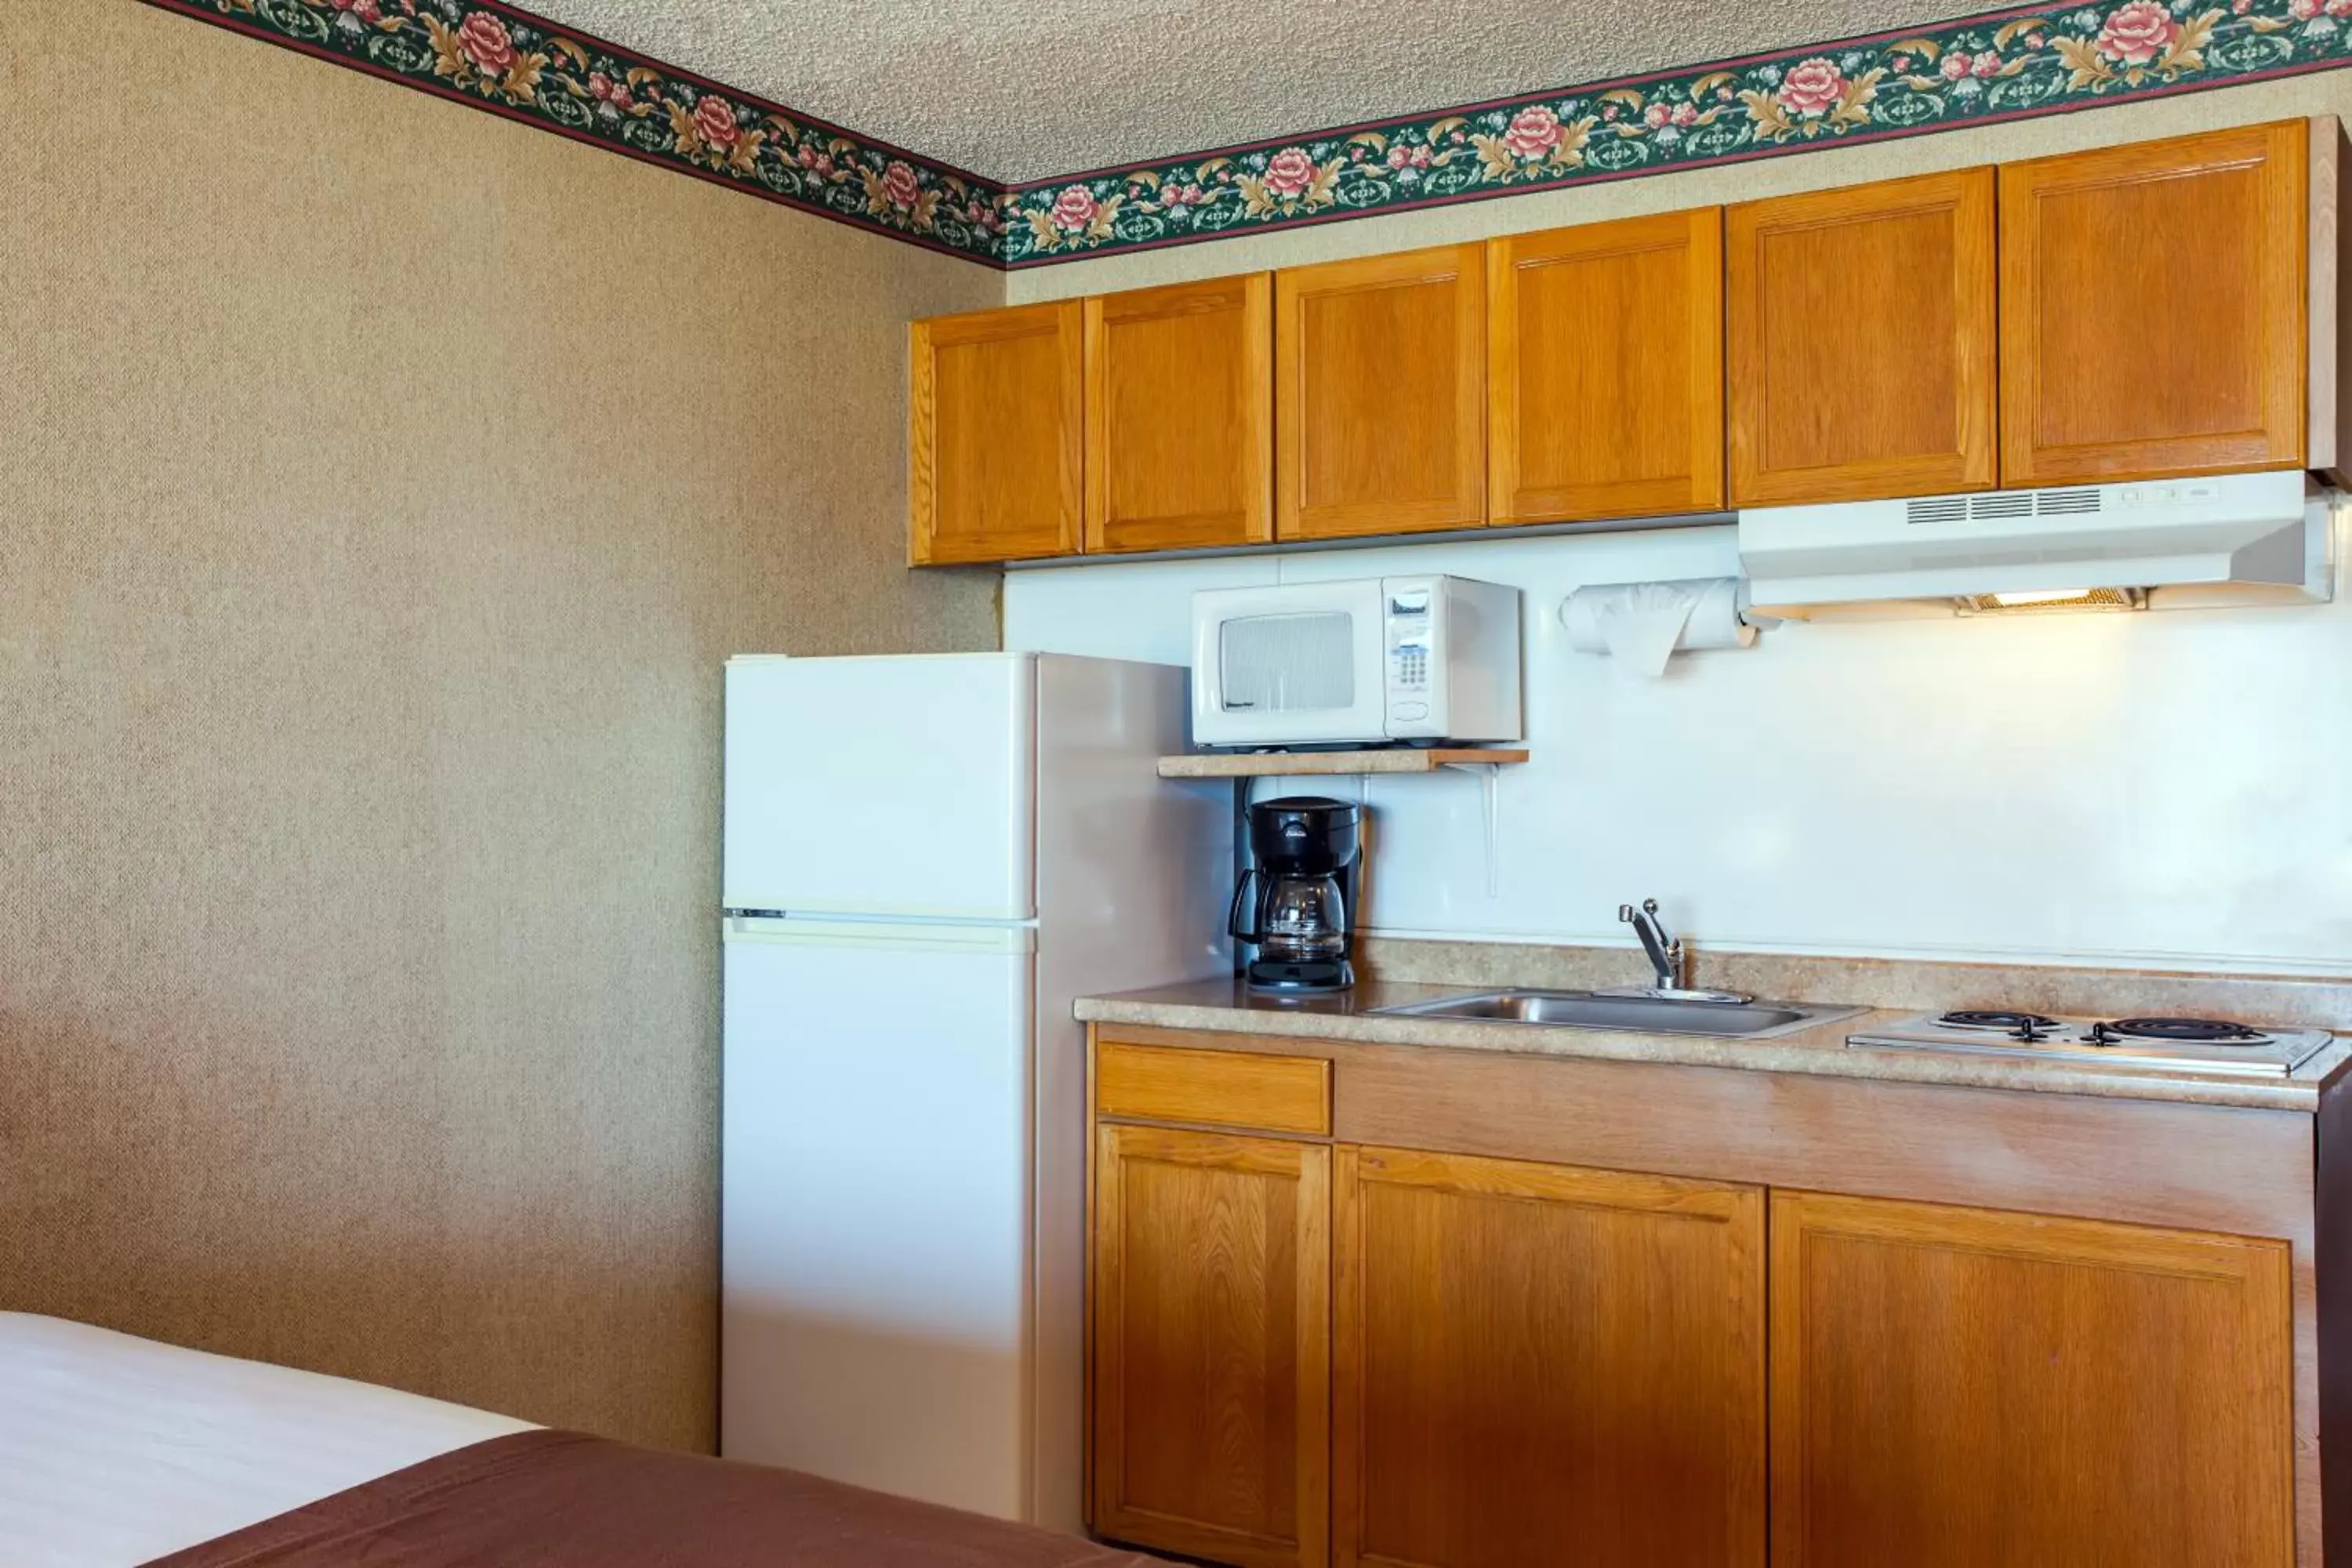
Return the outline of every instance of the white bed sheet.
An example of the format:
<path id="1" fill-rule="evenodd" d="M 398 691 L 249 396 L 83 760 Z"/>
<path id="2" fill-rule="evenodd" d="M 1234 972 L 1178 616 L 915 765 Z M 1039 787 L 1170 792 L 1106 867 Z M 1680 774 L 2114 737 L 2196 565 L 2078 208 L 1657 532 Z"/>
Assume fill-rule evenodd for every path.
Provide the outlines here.
<path id="1" fill-rule="evenodd" d="M 27 1314 L 0 1313 L 0 1568 L 127 1568 L 210 1540 L 444 1452 L 530 1427 L 527 1423 L 361 1383 L 178 1348 L 86 1325 Z"/>

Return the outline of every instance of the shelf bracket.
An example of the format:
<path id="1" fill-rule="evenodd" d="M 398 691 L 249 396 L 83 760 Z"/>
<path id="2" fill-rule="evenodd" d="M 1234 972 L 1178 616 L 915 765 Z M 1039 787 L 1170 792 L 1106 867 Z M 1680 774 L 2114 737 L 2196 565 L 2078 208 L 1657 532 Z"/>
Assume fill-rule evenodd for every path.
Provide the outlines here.
<path id="1" fill-rule="evenodd" d="M 1486 894 L 1490 900 L 1499 898 L 1499 787 L 1500 765 L 1493 763 L 1445 763 L 1444 767 L 1482 775 L 1482 805 Z"/>

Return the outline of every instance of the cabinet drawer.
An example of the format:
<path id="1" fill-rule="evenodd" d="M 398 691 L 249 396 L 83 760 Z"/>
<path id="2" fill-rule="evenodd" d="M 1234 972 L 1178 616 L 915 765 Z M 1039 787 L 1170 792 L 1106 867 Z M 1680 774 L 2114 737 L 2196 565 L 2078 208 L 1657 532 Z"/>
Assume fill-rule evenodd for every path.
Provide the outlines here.
<path id="1" fill-rule="evenodd" d="M 1172 1048 L 1108 1041 L 1098 1044 L 1096 1061 L 1096 1110 L 1100 1116 L 1257 1129 L 1327 1137 L 1331 1130 L 1330 1064 L 1326 1060 L 1205 1049 Z"/>

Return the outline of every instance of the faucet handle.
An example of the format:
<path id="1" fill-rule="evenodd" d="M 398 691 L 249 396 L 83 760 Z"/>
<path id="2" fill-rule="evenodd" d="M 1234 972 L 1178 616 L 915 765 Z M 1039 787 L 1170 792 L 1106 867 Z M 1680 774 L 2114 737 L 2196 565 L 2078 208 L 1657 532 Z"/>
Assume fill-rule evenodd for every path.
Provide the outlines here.
<path id="1" fill-rule="evenodd" d="M 1631 925 L 1652 963 L 1658 988 L 1672 989 L 1680 986 L 1685 949 L 1680 939 L 1670 933 L 1660 917 L 1656 899 L 1645 899 L 1638 910 L 1632 904 L 1620 905 L 1620 920 Z"/>
<path id="2" fill-rule="evenodd" d="M 1639 930 L 1645 924 L 1657 937 L 1662 943 L 1671 944 L 1676 940 L 1663 921 L 1658 901 L 1654 897 L 1643 900 L 1638 910 L 1633 904 L 1621 904 L 1617 917 L 1622 922 L 1634 925 Z"/>
<path id="3" fill-rule="evenodd" d="M 1670 987 L 1675 984 L 1678 958 L 1656 920 L 1654 900 L 1645 900 L 1643 907 L 1637 910 L 1632 904 L 1621 905 L 1620 919 L 1631 926 L 1650 961 L 1659 987 Z"/>

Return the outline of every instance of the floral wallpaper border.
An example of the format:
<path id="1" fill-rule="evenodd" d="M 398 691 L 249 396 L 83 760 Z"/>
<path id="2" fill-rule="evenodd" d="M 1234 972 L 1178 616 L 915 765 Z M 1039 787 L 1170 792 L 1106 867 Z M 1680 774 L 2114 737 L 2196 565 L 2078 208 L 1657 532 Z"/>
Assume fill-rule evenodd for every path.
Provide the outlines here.
<path id="1" fill-rule="evenodd" d="M 983 263 L 1003 265 L 1002 222 L 1007 187 L 648 58 L 498 0 L 145 0 L 158 6 L 770 200 Z"/>
<path id="2" fill-rule="evenodd" d="M 677 69 L 496 0 L 149 0 L 145 2 L 753 195 L 975 261 L 1012 268 L 1936 132 L 2352 65 L 2352 0 L 2102 0 L 2067 6 L 2016 7 L 1960 19 L 1008 187 Z"/>
<path id="3" fill-rule="evenodd" d="M 1016 186 L 1005 203 L 1002 264 L 1014 268 L 1125 251 L 1930 132 L 2352 64 L 2352 0 L 2105 0 L 2095 4 L 2025 8 L 1408 117 Z"/>

